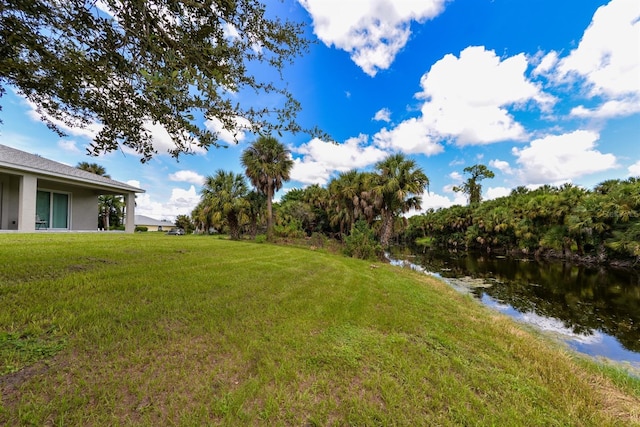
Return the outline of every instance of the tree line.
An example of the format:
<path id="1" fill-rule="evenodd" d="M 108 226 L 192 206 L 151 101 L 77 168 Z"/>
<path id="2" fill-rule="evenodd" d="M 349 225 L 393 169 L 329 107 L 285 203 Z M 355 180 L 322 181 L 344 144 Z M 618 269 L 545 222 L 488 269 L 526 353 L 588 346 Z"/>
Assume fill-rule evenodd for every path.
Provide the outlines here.
<path id="1" fill-rule="evenodd" d="M 364 172 L 353 170 L 341 173 L 324 187 L 314 185 L 301 189 L 294 189 L 286 193 L 278 203 L 272 204 L 273 196 L 289 178 L 293 163 L 287 149 L 273 137 L 261 136 L 243 153 L 241 159 L 245 172 L 255 189 L 250 189 L 243 175 L 221 170 L 206 178 L 201 194 L 201 200 L 190 216 L 197 230 L 206 231 L 214 228 L 227 233 L 235 240 L 245 234 L 255 235 L 266 224 L 267 239 L 278 237 L 303 237 L 318 233 L 339 239 L 349 236 L 356 223 L 360 222 L 376 236 L 381 246 L 387 246 L 397 232 L 396 223 L 403 215 L 412 209 L 421 210 L 421 196 L 430 180 L 415 162 L 400 154 L 392 155 L 376 164 L 373 172 Z"/>
<path id="2" fill-rule="evenodd" d="M 268 237 L 307 237 L 316 234 L 339 240 L 348 245 L 359 238 L 359 245 L 373 245 L 375 250 L 365 250 L 366 256 L 380 255 L 383 248 L 394 242 L 410 243 L 420 240 L 434 247 L 461 250 L 478 250 L 496 254 L 520 254 L 584 259 L 596 262 L 640 260 L 640 179 L 606 180 L 591 190 L 568 184 L 557 186 L 545 185 L 535 189 L 518 186 L 508 196 L 486 201 L 481 200 L 481 180 L 494 177 L 494 173 L 482 164 L 464 168 L 468 180 L 453 189 L 467 195 L 469 204 L 429 210 L 423 214 L 405 218 L 408 211 L 421 209 L 421 196 L 428 187 L 429 179 L 414 161 L 401 154 L 394 154 L 377 163 L 371 171 L 352 170 L 340 173 L 325 186 L 314 185 L 288 191 L 271 209 L 267 209 L 274 194 L 288 178 L 292 163 L 286 149 L 272 137 L 270 142 L 279 156 L 277 161 L 265 154 L 265 137 L 261 137 L 243 155 L 244 172 L 256 189 L 250 190 L 242 175 L 221 171 L 208 178 L 203 188 L 201 201 L 191 218 L 200 230 L 215 228 L 237 238 L 244 234 L 255 236 L 266 225 Z"/>
<path id="3" fill-rule="evenodd" d="M 432 209 L 407 219 L 404 215 L 410 211 L 421 209 L 421 196 L 430 183 L 428 177 L 414 161 L 401 154 L 391 155 L 376 164 L 372 171 L 350 170 L 339 174 L 323 187 L 317 184 L 289 191 L 277 202 L 273 202 L 274 195 L 290 177 L 293 162 L 287 149 L 275 137 L 261 136 L 243 152 L 241 160 L 245 175 L 219 170 L 205 179 L 199 203 L 189 216 L 178 215 L 176 225 L 188 231 L 226 233 L 233 239 L 267 234 L 265 239 L 310 237 L 314 234 L 341 241 L 352 255 L 369 258 L 381 256 L 384 248 L 395 242 L 408 243 L 419 241 L 435 248 L 482 251 L 489 253 L 578 258 L 597 262 L 614 261 L 640 262 L 640 177 L 606 180 L 590 190 L 570 184 L 559 186 L 545 185 L 535 189 L 518 186 L 508 196 L 486 201 L 481 200 L 481 180 L 495 176 L 484 164 L 464 168 L 468 180 L 453 189 L 467 195 L 469 205 L 455 205 L 448 208 Z M 100 221 L 117 225 L 121 217 L 120 201 L 109 196 L 100 196 Z M 94 164 L 78 164 L 80 168 L 104 175 L 105 171 Z"/>
<path id="4" fill-rule="evenodd" d="M 514 188 L 508 196 L 465 206 L 458 205 L 447 208 L 428 211 L 424 214 L 410 218 L 406 236 L 410 240 L 420 239 L 432 246 L 451 249 L 480 250 L 492 253 L 525 254 L 571 258 L 579 258 L 599 262 L 622 260 L 637 263 L 640 259 L 640 178 L 633 177 L 625 180 L 614 179 L 605 181 L 597 185 L 591 190 L 568 184 L 557 186 L 546 185 L 533 190 L 522 187 Z"/>

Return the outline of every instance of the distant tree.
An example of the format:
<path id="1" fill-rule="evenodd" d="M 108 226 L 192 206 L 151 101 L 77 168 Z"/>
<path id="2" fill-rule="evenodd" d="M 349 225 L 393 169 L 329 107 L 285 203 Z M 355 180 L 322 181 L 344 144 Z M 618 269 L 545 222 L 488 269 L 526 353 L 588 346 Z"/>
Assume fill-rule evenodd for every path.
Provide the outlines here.
<path id="1" fill-rule="evenodd" d="M 211 206 L 207 204 L 203 197 L 201 199 L 197 206 L 192 210 L 191 217 L 197 231 L 208 234 L 214 226 L 212 214 Z"/>
<path id="2" fill-rule="evenodd" d="M 465 173 L 471 175 L 462 186 L 454 186 L 452 191 L 461 192 L 467 195 L 468 201 L 471 206 L 480 203 L 481 199 L 482 185 L 478 182 L 486 178 L 494 178 L 495 174 L 484 165 L 480 164 L 464 168 Z"/>
<path id="3" fill-rule="evenodd" d="M 255 70 L 266 67 L 276 70 L 276 76 L 297 56 L 307 51 L 309 42 L 304 36 L 303 24 L 287 21 L 268 13 L 269 2 L 254 0 L 223 1 L 219 0 L 186 1 L 170 0 L 64 0 L 2 1 L 0 9 L 0 98 L 10 84 L 33 104 L 49 127 L 63 135 L 58 119 L 68 125 L 84 127 L 96 121 L 101 126 L 89 150 L 93 155 L 127 146 L 140 154 L 145 162 L 157 152 L 145 124 L 160 124 L 167 130 L 176 147 L 169 152 L 175 156 L 190 151 L 192 141 L 201 147 L 217 146 L 217 134 L 194 122 L 195 115 L 220 120 L 227 130 L 237 131 L 240 117 L 255 131 L 301 131 L 295 119 L 300 106 L 283 83 L 259 79 Z M 249 104 L 239 103 L 237 94 L 244 91 L 269 95 L 269 106 L 257 106 L 252 96 Z"/>
<path id="4" fill-rule="evenodd" d="M 380 243 L 384 249 L 388 245 L 393 233 L 395 218 L 411 209 L 421 209 L 421 196 L 430 181 L 425 173 L 419 168 L 414 160 L 407 159 L 401 153 L 390 156 L 376 164 L 376 180 L 373 190 L 380 209 L 382 222 L 380 230 Z"/>
<path id="5" fill-rule="evenodd" d="M 328 186 L 329 196 L 329 220 L 334 227 L 339 227 L 339 232 L 341 236 L 351 232 L 353 224 L 360 219 L 364 219 L 369 226 L 373 223 L 374 219 L 380 212 L 380 204 L 376 202 L 373 192 L 376 178 L 375 174 L 368 172 L 361 172 L 354 169 L 349 171 L 343 172 L 329 182 Z"/>
<path id="6" fill-rule="evenodd" d="M 273 212 L 272 203 L 275 192 L 282 188 L 283 182 L 290 180 L 290 172 L 294 163 L 290 156 L 290 152 L 276 138 L 269 136 L 261 136 L 250 146 L 242 153 L 241 162 L 245 169 L 245 173 L 256 189 L 266 195 L 267 211 L 267 236 L 270 240 L 273 236 Z"/>
<path id="7" fill-rule="evenodd" d="M 76 168 L 92 173 L 108 178 L 111 176 L 106 173 L 106 169 L 102 166 L 96 163 L 91 163 L 84 161 L 82 161 L 77 164 Z"/>
<path id="8" fill-rule="evenodd" d="M 263 193 L 256 191 L 250 191 L 245 198 L 248 203 L 246 214 L 248 216 L 249 222 L 248 226 L 250 235 L 255 238 L 257 234 L 259 226 L 264 225 L 264 214 L 266 210 L 266 197 Z"/>
<path id="9" fill-rule="evenodd" d="M 113 227 L 118 227 L 123 223 L 124 203 L 122 196 L 112 195 L 100 195 L 98 198 L 98 209 L 99 213 L 98 218 L 98 222 L 106 231 Z"/>
<path id="10" fill-rule="evenodd" d="M 239 174 L 219 170 L 214 175 L 205 177 L 205 183 L 201 191 L 202 197 L 202 201 L 204 208 L 211 216 L 212 223 L 228 227 L 231 239 L 239 239 L 243 218 L 248 207 L 249 203 L 246 198 L 248 190 L 244 177 Z"/>
<path id="11" fill-rule="evenodd" d="M 184 230 L 186 234 L 190 234 L 194 231 L 195 227 L 190 217 L 186 215 L 178 215 L 174 223 L 175 223 L 176 227 L 180 228 Z"/>

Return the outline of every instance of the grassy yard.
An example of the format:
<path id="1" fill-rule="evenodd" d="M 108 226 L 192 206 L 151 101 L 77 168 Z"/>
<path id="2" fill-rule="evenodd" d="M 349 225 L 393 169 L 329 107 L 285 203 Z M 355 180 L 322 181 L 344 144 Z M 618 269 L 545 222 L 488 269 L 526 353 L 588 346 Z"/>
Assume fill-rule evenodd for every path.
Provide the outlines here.
<path id="1" fill-rule="evenodd" d="M 498 425 L 592 426 L 640 424 L 640 385 L 635 379 L 580 359 L 431 278 L 395 267 L 356 260 L 311 249 L 224 240 L 208 237 L 153 234 L 41 234 L 0 234 L 0 425 Z"/>

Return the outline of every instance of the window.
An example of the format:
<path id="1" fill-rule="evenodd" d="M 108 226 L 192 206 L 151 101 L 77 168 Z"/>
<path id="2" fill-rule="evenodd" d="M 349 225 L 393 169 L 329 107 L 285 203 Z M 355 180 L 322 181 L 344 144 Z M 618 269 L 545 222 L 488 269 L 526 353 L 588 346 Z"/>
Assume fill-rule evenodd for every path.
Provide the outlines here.
<path id="1" fill-rule="evenodd" d="M 36 217 L 40 224 L 37 228 L 69 229 L 69 194 L 40 190 L 37 191 L 36 206 Z"/>

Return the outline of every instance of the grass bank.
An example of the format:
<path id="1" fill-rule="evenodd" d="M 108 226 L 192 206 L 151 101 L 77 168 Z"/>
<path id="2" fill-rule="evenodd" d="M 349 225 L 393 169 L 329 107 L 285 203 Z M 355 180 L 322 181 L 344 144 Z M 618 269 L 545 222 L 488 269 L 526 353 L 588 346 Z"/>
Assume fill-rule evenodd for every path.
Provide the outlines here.
<path id="1" fill-rule="evenodd" d="M 604 375 L 593 364 L 585 363 L 431 278 L 390 266 L 351 259 L 308 249 L 247 242 L 235 242 L 199 236 L 168 236 L 156 234 L 0 234 L 0 425 L 444 425 L 640 425 L 639 384 L 620 375 Z"/>

